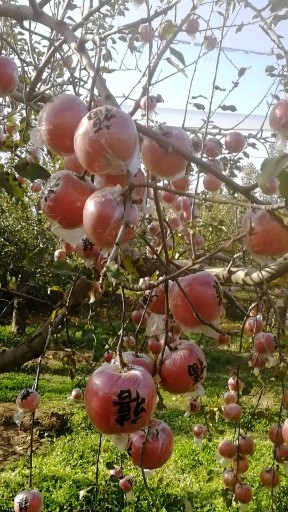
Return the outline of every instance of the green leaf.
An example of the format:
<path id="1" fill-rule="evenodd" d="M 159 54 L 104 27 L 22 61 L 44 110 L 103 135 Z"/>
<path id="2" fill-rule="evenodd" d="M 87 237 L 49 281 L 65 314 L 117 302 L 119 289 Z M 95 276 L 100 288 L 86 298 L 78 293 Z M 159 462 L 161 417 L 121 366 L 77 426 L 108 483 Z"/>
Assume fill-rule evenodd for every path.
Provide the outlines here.
<path id="1" fill-rule="evenodd" d="M 100 66 L 100 73 L 108 73 L 110 74 L 116 71 L 118 70 L 111 68 L 106 67 L 108 66 Z"/>
<path id="2" fill-rule="evenodd" d="M 170 47 L 170 52 L 172 56 L 173 56 L 184 66 L 186 65 L 185 60 L 183 54 L 179 51 L 175 49 L 172 47 Z"/>
<path id="3" fill-rule="evenodd" d="M 205 109 L 205 105 L 198 103 L 193 103 L 193 105 L 197 110 L 201 110 L 204 111 Z"/>
<path id="4" fill-rule="evenodd" d="M 188 78 L 186 73 L 185 70 L 184 70 L 176 63 L 170 58 L 169 57 L 166 59 L 168 63 L 176 69 L 177 69 L 177 71 L 181 73 L 187 78 Z"/>
<path id="5" fill-rule="evenodd" d="M 241 78 L 246 72 L 249 68 L 241 67 L 238 71 L 238 77 Z"/>
<path id="6" fill-rule="evenodd" d="M 224 92 L 227 90 L 224 88 L 219 87 L 221 86 L 216 85 L 215 84 L 214 89 L 220 91 Z"/>
<path id="7" fill-rule="evenodd" d="M 269 179 L 278 177 L 280 173 L 288 163 L 288 154 L 284 154 L 277 157 L 272 157 L 264 159 L 261 165 L 260 172 L 258 179 L 258 183 L 259 187 L 263 187 Z"/>
<path id="8" fill-rule="evenodd" d="M 191 502 L 187 499 L 185 498 L 183 501 L 183 503 L 185 508 L 185 512 L 193 512 L 193 510 Z"/>
<path id="9" fill-rule="evenodd" d="M 177 24 L 171 20 L 166 20 L 160 30 L 159 35 L 160 40 L 166 40 L 175 32 L 177 28 Z"/>
<path id="10" fill-rule="evenodd" d="M 244 27 L 245 26 L 243 22 L 241 22 L 239 26 L 236 28 L 235 32 L 237 33 L 241 32 Z"/>
<path id="11" fill-rule="evenodd" d="M 285 169 L 281 171 L 279 175 L 279 193 L 282 198 L 284 198 L 285 202 L 285 208 L 288 209 L 288 173 Z"/>
<path id="12" fill-rule="evenodd" d="M 247 396 L 250 395 L 250 394 L 253 389 L 253 383 L 249 382 L 246 382 L 243 388 L 242 393 L 243 396 Z"/>
<path id="13" fill-rule="evenodd" d="M 14 173 L 10 172 L 4 171 L 4 167 L 2 164 L 0 167 L 0 187 L 9 195 L 14 198 L 18 198 L 19 199 L 23 198 L 25 191 L 23 187 L 22 187 Z"/>
<path id="14" fill-rule="evenodd" d="M 31 163 L 26 160 L 19 160 L 19 161 L 14 167 L 15 171 L 21 176 L 31 181 L 36 181 L 34 180 L 40 179 L 46 181 L 51 177 L 50 173 L 42 166 L 40 164 L 32 162 L 33 163 Z"/>
<path id="15" fill-rule="evenodd" d="M 236 112 L 237 110 L 236 106 L 232 105 L 224 105 L 220 106 L 221 110 L 226 111 Z"/>
<path id="16" fill-rule="evenodd" d="M 72 264 L 65 260 L 59 260 L 54 262 L 53 263 L 54 273 L 73 273 L 74 275 L 75 271 L 75 267 Z"/>
<path id="17" fill-rule="evenodd" d="M 273 65 L 268 65 L 267 67 L 266 65 L 265 72 L 268 73 L 272 73 L 276 70 L 278 69 Z"/>

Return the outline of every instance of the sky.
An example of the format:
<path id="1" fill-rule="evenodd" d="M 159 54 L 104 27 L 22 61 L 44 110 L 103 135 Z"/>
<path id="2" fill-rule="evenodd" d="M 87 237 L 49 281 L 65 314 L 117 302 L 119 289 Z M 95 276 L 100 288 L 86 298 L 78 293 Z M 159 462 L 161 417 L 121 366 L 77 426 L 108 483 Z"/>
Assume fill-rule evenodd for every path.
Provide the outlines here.
<path id="1" fill-rule="evenodd" d="M 214 91 L 212 106 L 216 113 L 212 117 L 215 124 L 227 129 L 236 127 L 247 133 L 257 130 L 261 125 L 270 108 L 273 94 L 277 92 L 280 97 L 284 97 L 283 91 L 279 90 L 279 83 L 265 73 L 266 66 L 273 65 L 277 68 L 282 65 L 283 60 L 277 61 L 271 40 L 267 36 L 252 19 L 254 13 L 250 9 L 238 8 L 238 3 L 236 9 L 230 13 L 224 29 L 225 35 L 217 73 L 216 84 L 221 90 Z M 161 95 L 164 101 L 157 109 L 156 121 L 177 125 L 182 124 L 184 110 L 187 103 L 187 113 L 186 126 L 195 129 L 201 125 L 206 112 L 196 109 L 193 103 L 203 104 L 207 112 L 213 88 L 213 81 L 217 64 L 218 48 L 198 60 L 206 29 L 208 35 L 213 34 L 219 41 L 223 19 L 222 15 L 226 2 L 216 6 L 211 0 L 202 3 L 197 11 L 200 23 L 200 32 L 194 41 L 182 31 L 172 47 L 182 54 L 187 66 L 184 73 L 175 73 L 175 68 L 166 61 L 169 57 L 182 68 L 182 64 L 167 51 L 152 81 L 151 93 Z M 135 43 L 139 51 L 132 54 L 127 48 L 127 44 L 118 39 L 116 34 L 116 45 L 109 45 L 114 61 L 104 65 L 118 69 L 121 62 L 122 70 L 104 74 L 108 86 L 119 102 L 124 101 L 123 109 L 127 110 L 139 96 L 147 78 L 146 70 L 149 60 L 149 48 L 139 43 Z M 147 6 L 135 7 L 131 2 L 130 8 L 125 17 L 117 17 L 113 22 L 115 28 L 147 16 Z M 187 14 L 192 4 L 191 0 L 181 0 L 177 7 L 177 23 Z M 281 34 L 283 43 L 288 49 L 288 21 L 277 24 L 276 31 Z M 155 20 L 152 24 L 156 31 L 152 49 L 154 54 L 160 44 L 158 30 L 159 21 Z M 163 0 L 150 0 L 150 12 L 163 7 Z M 233 113 L 219 109 L 222 100 L 225 105 L 234 105 L 237 110 Z M 238 79 L 238 72 L 241 68 L 246 70 L 237 87 L 229 93 L 234 84 Z M 250 0 L 256 8 L 260 8 L 266 4 L 266 0 Z M 79 9 L 74 9 L 71 14 L 76 21 L 80 20 Z M 175 20 L 175 9 L 166 15 L 165 20 Z M 267 156 L 260 146 L 260 153 L 254 152 L 255 158 Z M 84 0 L 74 0 L 74 4 L 81 7 Z M 237 33 L 235 28 L 243 22 L 243 29 Z M 265 134 L 270 134 L 268 123 Z M 19 0 L 19 3 L 27 3 L 29 0 Z M 89 0 L 95 6 L 98 0 Z M 123 98 L 130 92 L 128 100 Z M 211 16 L 211 4 L 214 8 Z M 237 127 L 244 117 L 244 122 Z"/>
<path id="2" fill-rule="evenodd" d="M 272 43 L 257 24 L 250 26 L 245 26 L 241 32 L 235 33 L 236 27 L 228 28 L 224 41 L 224 50 L 221 54 L 216 84 L 227 91 L 215 93 L 215 108 L 221 99 L 232 86 L 232 81 L 237 81 L 238 75 L 237 68 L 248 68 L 241 80 L 238 88 L 230 94 L 226 104 L 235 104 L 238 112 L 244 114 L 249 113 L 272 86 L 270 92 L 275 92 L 276 87 L 273 83 L 273 79 L 267 76 L 264 71 L 267 65 L 277 65 L 277 61 L 274 55 L 268 55 L 272 47 Z M 195 66 L 190 66 L 186 71 L 187 77 L 179 73 L 173 77 L 155 84 L 152 89 L 154 94 L 161 94 L 167 107 L 175 109 L 183 109 L 188 96 L 191 77 Z M 216 49 L 207 56 L 203 57 L 198 64 L 190 96 L 203 95 L 210 99 L 218 51 Z M 204 18 L 199 20 L 201 33 L 197 35 L 195 45 L 185 33 L 181 33 L 174 47 L 183 54 L 186 64 L 193 62 L 197 59 L 204 34 L 203 30 L 208 26 L 205 20 L 209 18 L 211 1 L 208 5 L 201 6 L 197 12 Z M 139 78 L 139 73 L 134 71 L 121 71 L 106 76 L 107 82 L 116 95 L 120 97 L 127 92 L 127 88 Z M 241 9 L 239 14 L 237 9 L 229 17 L 227 25 L 251 22 L 252 15 L 250 9 Z M 138 19 L 146 14 L 146 6 L 131 8 L 125 19 L 125 23 Z M 164 60 L 156 76 L 161 79 L 176 70 Z M 277 24 L 277 29 L 284 37 L 283 42 L 288 49 L 288 21 Z M 178 9 L 177 21 L 181 19 L 189 10 L 191 3 L 186 0 L 182 0 Z M 221 27 L 223 17 L 214 11 L 210 23 L 210 27 Z M 149 54 L 146 46 L 139 60 L 139 67 L 144 70 L 148 61 Z M 265 115 L 267 111 L 267 102 L 263 101 L 255 110 L 255 114 Z M 131 68 L 135 67 L 135 58 L 129 54 L 124 61 L 127 67 Z M 142 81 L 138 87 L 131 95 L 134 100 L 141 90 Z M 117 43 L 118 56 L 117 61 L 122 56 L 121 43 Z M 259 7 L 264 4 L 262 0 L 253 0 L 254 6 Z M 207 105 L 208 101 L 202 98 L 193 100 Z M 213 34 L 219 39 L 220 29 L 214 29 Z M 173 19 L 173 14 L 168 14 L 166 19 Z M 157 42 L 156 37 L 152 48 L 156 48 Z M 124 19 L 120 18 L 119 25 L 123 24 Z M 171 56 L 169 51 L 163 59 Z M 152 1 L 152 5 L 156 6 L 158 2 Z M 123 52 L 127 48 L 123 43 Z M 152 26 L 158 27 L 155 21 Z"/>

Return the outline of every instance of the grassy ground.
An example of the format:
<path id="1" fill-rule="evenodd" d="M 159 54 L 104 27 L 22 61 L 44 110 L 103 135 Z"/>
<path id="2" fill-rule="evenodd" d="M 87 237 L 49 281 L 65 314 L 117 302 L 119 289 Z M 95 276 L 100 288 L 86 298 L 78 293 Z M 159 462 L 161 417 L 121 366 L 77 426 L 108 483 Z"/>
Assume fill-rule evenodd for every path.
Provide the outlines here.
<path id="1" fill-rule="evenodd" d="M 103 436 L 99 467 L 99 487 L 95 487 L 96 461 L 99 444 L 99 435 L 88 421 L 83 404 L 77 404 L 66 400 L 69 393 L 90 370 L 86 363 L 78 355 L 75 381 L 71 382 L 68 366 L 63 364 L 63 352 L 52 351 L 47 354 L 44 362 L 40 380 L 41 405 L 36 415 L 33 467 L 33 485 L 44 494 L 44 512 L 107 512 L 120 511 L 195 512 L 235 510 L 240 508 L 232 501 L 232 495 L 222 484 L 222 468 L 215 458 L 218 442 L 224 438 L 234 439 L 235 427 L 224 420 L 222 413 L 222 395 L 227 389 L 227 380 L 237 361 L 237 337 L 234 342 L 229 348 L 217 348 L 213 342 L 207 340 L 202 343 L 207 359 L 208 373 L 205 383 L 206 394 L 203 400 L 201 413 L 188 417 L 184 416 L 187 397 L 169 395 L 163 392 L 166 409 L 157 412 L 155 416 L 167 422 L 174 432 L 175 444 L 173 455 L 163 468 L 157 470 L 148 483 L 156 509 L 144 486 L 140 469 L 133 466 L 125 453 L 121 455 L 108 437 Z M 267 438 L 267 431 L 271 422 L 277 422 L 281 398 L 281 386 L 274 369 L 267 369 L 259 376 L 251 374 L 244 356 L 241 361 L 241 377 L 245 384 L 242 402 L 244 413 L 240 427 L 253 436 L 256 442 L 256 453 L 251 457 L 249 470 L 243 479 L 253 486 L 254 498 L 249 510 L 256 512 L 272 510 L 271 494 L 263 489 L 259 482 L 259 473 L 262 467 L 273 464 L 273 446 Z M 33 361 L 20 371 L 0 375 L 0 512 L 8 512 L 13 509 L 13 497 L 22 489 L 28 486 L 29 468 L 29 422 L 26 418 L 19 430 L 13 421 L 15 397 L 22 388 L 31 386 L 34 380 L 36 367 Z M 116 483 L 110 482 L 106 466 L 108 462 L 123 464 L 124 473 L 134 477 L 135 501 L 128 503 Z M 274 493 L 274 511 L 281 512 L 288 511 L 288 477 L 281 467 L 281 486 Z M 207 422 L 210 432 L 199 450 L 193 441 L 192 428 L 194 424 Z M 85 352 L 89 362 L 90 354 Z M 258 405 L 260 391 L 262 395 Z"/>

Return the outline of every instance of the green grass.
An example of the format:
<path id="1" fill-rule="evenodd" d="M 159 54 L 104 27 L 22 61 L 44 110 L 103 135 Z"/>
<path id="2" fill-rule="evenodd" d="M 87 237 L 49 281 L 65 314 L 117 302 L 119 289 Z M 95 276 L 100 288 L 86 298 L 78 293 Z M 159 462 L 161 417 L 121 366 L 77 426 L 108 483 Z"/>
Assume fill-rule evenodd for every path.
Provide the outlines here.
<path id="1" fill-rule="evenodd" d="M 69 402 L 67 396 L 80 378 L 88 371 L 83 362 L 78 366 L 75 384 L 70 381 L 68 369 L 58 359 L 46 360 L 41 374 L 39 390 L 41 395 L 40 424 L 36 424 L 35 436 L 42 436 L 33 459 L 33 485 L 43 493 L 45 505 L 43 512 L 103 512 L 126 511 L 189 512 L 183 503 L 188 499 L 194 512 L 223 512 L 228 509 L 239 510 L 235 503 L 230 506 L 232 494 L 223 487 L 221 475 L 223 469 L 216 460 L 215 455 L 219 441 L 226 437 L 233 440 L 236 428 L 224 420 L 222 414 L 222 395 L 227 389 L 227 379 L 237 360 L 237 354 L 234 350 L 217 348 L 211 341 L 204 341 L 203 345 L 208 363 L 208 375 L 205 382 L 205 394 L 202 410 L 197 416 L 184 417 L 186 397 L 170 395 L 162 392 L 167 409 L 155 413 L 157 417 L 167 422 L 174 432 L 175 442 L 173 457 L 147 481 L 156 506 L 154 510 L 151 499 L 144 487 L 140 469 L 133 466 L 125 453 L 121 455 L 107 436 L 103 436 L 99 467 L 99 488 L 95 486 L 95 465 L 99 443 L 99 435 L 87 419 L 83 405 Z M 271 510 L 271 496 L 259 483 L 259 473 L 263 466 L 270 466 L 273 461 L 272 444 L 267 439 L 267 431 L 272 421 L 277 421 L 281 397 L 281 385 L 273 369 L 268 369 L 261 373 L 261 378 L 251 373 L 243 358 L 241 362 L 241 377 L 245 382 L 243 397 L 244 414 L 240 426 L 255 437 L 257 447 L 244 480 L 253 486 L 254 498 L 249 510 L 255 512 Z M 13 498 L 20 490 L 28 486 L 28 452 L 17 459 L 1 464 L 0 485 L 0 512 L 8 512 L 13 509 Z M 19 391 L 24 387 L 32 385 L 36 367 L 32 364 L 23 371 L 0 375 L 0 400 L 13 402 Z M 123 465 L 124 473 L 134 477 L 135 502 L 125 502 L 124 495 L 115 482 L 110 482 L 106 462 Z M 281 486 L 275 493 L 274 511 L 283 512 L 288 510 L 288 478 L 281 467 Z M 192 427 L 197 422 L 208 424 L 210 433 L 204 440 L 201 449 L 197 448 L 193 440 Z M 57 413 L 64 419 L 62 430 L 55 431 L 51 425 L 51 417 Z M 264 390 L 260 402 L 255 410 L 259 394 L 263 386 Z"/>

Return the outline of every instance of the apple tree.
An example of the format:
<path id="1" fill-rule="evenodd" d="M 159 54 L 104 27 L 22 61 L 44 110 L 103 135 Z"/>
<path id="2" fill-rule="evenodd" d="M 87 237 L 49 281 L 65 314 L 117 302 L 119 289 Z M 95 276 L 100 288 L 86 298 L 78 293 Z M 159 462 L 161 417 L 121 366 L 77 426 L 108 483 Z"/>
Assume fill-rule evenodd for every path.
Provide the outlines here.
<path id="1" fill-rule="evenodd" d="M 29 341 L 0 353 L 0 371 L 8 371 L 45 352 L 53 335 L 81 303 L 106 291 L 122 295 L 122 323 L 115 355 L 105 354 L 105 362 L 89 377 L 85 395 L 86 414 L 100 433 L 117 437 L 118 444 L 127 448 L 134 464 L 149 470 L 162 466 L 172 453 L 173 434 L 169 426 L 153 418 L 159 386 L 174 395 L 190 393 L 190 411 L 198 409 L 207 370 L 204 348 L 191 340 L 191 333 L 214 338 L 219 345 L 229 343 L 229 330 L 223 323 L 226 305 L 238 310 L 244 322 L 239 341 L 239 353 L 248 349 L 251 371 L 278 367 L 281 392 L 278 425 L 270 427 L 277 462 L 283 462 L 287 454 L 276 454 L 288 439 L 286 421 L 282 429 L 281 415 L 287 401 L 285 386 L 286 353 L 281 338 L 285 335 L 288 261 L 287 201 L 288 75 L 287 6 L 285 1 L 216 0 L 212 1 L 89 0 L 4 1 L 0 6 L 1 27 L 0 84 L 1 108 L 1 147 L 0 184 L 3 203 L 10 202 L 21 227 L 23 207 L 36 219 L 40 211 L 49 232 L 40 242 L 38 227 L 30 222 L 31 235 L 47 253 L 51 252 L 50 231 L 60 247 L 55 254 L 59 270 L 71 268 L 72 281 L 59 306 Z M 253 439 L 241 431 L 243 385 L 239 364 L 228 382 L 229 390 L 224 394 L 223 416 L 237 426 L 234 441 L 224 440 L 219 445 L 219 456 L 232 462 L 223 474 L 223 481 L 241 507 L 252 501 L 253 489 L 241 480 L 249 465 L 247 456 L 254 452 Z M 37 491 L 27 490 L 15 497 L 15 510 L 41 511 L 42 499 Z M 261 484 L 273 491 L 280 477 L 276 467 L 261 472 Z M 19 408 L 34 414 L 37 381 L 34 389 L 19 398 Z M 131 478 L 118 476 L 120 488 L 129 496 L 133 486 Z M 237 292 L 250 293 L 251 303 L 246 310 L 236 296 Z M 262 115 L 256 127 L 242 124 L 260 110 Z M 206 431 L 204 425 L 195 425 L 193 434 L 200 443 Z M 137 326 L 135 338 L 129 335 L 128 321 L 131 315 Z M 181 111 L 177 118 L 166 106 L 167 98 Z M 261 53 L 252 44 L 258 37 L 266 51 Z M 250 37 L 252 49 L 240 49 Z M 74 262 L 82 260 L 75 277 Z M 14 244 L 24 244 L 20 232 Z M 30 194 L 40 194 L 36 204 Z M 245 107 L 245 116 L 234 116 Z M 137 332 L 145 327 L 144 339 Z M 225 114 L 222 126 L 218 114 Z"/>

